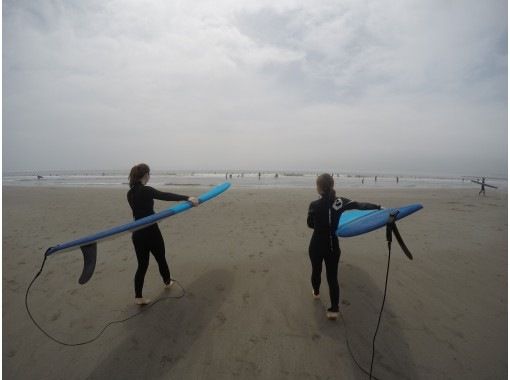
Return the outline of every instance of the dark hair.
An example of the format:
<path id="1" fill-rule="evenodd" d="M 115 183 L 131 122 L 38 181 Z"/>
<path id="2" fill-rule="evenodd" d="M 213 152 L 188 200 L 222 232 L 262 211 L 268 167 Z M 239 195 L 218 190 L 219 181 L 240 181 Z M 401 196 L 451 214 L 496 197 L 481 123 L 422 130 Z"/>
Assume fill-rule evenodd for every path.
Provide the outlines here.
<path id="1" fill-rule="evenodd" d="M 316 181 L 319 192 L 321 195 L 330 199 L 334 199 L 336 197 L 336 193 L 334 189 L 334 180 L 332 176 L 330 174 L 324 173 L 317 177 L 317 181 Z"/>
<path id="2" fill-rule="evenodd" d="M 142 163 L 132 167 L 128 178 L 129 180 L 129 186 L 132 187 L 137 183 L 141 181 L 141 179 L 146 175 L 144 174 L 150 173 L 150 169 L 148 165 L 144 163 Z"/>

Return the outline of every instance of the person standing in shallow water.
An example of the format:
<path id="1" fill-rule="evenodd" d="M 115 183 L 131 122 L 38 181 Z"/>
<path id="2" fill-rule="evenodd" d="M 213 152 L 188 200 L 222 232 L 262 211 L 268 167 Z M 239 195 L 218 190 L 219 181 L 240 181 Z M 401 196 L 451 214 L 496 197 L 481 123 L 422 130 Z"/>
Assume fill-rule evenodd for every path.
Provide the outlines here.
<path id="1" fill-rule="evenodd" d="M 343 211 L 354 209 L 368 210 L 373 209 L 381 209 L 379 205 L 368 203 L 360 203 L 341 197 L 337 197 L 334 188 L 334 180 L 332 176 L 328 174 L 322 174 L 317 179 L 316 184 L 320 199 L 312 202 L 309 207 L 307 220 L 307 224 L 313 231 L 309 247 L 309 256 L 311 261 L 312 269 L 311 281 L 313 292 L 312 294 L 314 299 L 320 299 L 320 288 L 321 282 L 322 262 L 324 261 L 326 269 L 327 283 L 328 281 L 331 307 L 327 309 L 327 317 L 332 320 L 336 320 L 339 312 L 339 300 L 338 267 L 341 252 L 336 231 L 340 217 Z"/>
<path id="2" fill-rule="evenodd" d="M 135 304 L 141 305 L 150 304 L 151 300 L 143 297 L 142 292 L 145 275 L 148 268 L 150 254 L 151 252 L 157 262 L 161 276 L 166 288 L 170 288 L 173 284 L 170 274 L 170 271 L 165 256 L 165 249 L 163 237 L 157 224 L 154 224 L 132 233 L 132 238 L 138 263 L 138 267 L 136 272 L 134 281 L 135 285 Z M 148 165 L 142 163 L 134 166 L 131 170 L 129 176 L 129 183 L 130 189 L 127 194 L 127 200 L 132 210 L 134 219 L 137 220 L 146 217 L 155 213 L 154 208 L 154 199 L 169 201 L 188 201 L 192 202 L 193 206 L 197 206 L 199 201 L 195 198 L 166 192 L 162 192 L 146 185 L 150 178 L 150 169 Z"/>

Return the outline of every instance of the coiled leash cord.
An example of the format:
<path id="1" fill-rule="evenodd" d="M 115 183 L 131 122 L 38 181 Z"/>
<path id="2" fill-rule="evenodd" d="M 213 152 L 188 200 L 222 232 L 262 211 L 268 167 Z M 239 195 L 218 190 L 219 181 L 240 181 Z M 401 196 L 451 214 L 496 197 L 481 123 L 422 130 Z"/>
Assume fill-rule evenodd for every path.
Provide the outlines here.
<path id="1" fill-rule="evenodd" d="M 30 311 L 28 303 L 28 297 L 30 289 L 36 280 L 42 272 L 48 255 L 45 254 L 41 267 L 30 283 L 27 289 L 25 297 L 25 303 L 26 309 L 30 318 L 36 327 L 45 335 L 50 339 L 59 344 L 66 346 L 78 346 L 85 345 L 91 343 L 95 341 L 104 333 L 106 329 L 112 325 L 122 323 L 127 321 L 139 315 L 148 310 L 153 306 L 159 302 L 164 300 L 171 299 L 179 299 L 185 296 L 186 292 L 184 288 L 176 279 L 171 279 L 177 283 L 181 290 L 181 294 L 177 296 L 169 296 L 160 298 L 149 304 L 143 307 L 141 310 L 126 318 L 112 321 L 106 324 L 100 332 L 94 337 L 88 340 L 82 342 L 74 343 L 68 343 L 60 340 L 50 335 L 47 331 L 43 329 L 35 319 Z"/>
<path id="2" fill-rule="evenodd" d="M 403 251 L 406 256 L 411 260 L 414 258 L 406 246 L 397 228 L 395 223 L 398 211 L 390 214 L 386 227 L 386 236 L 388 247 L 388 258 L 385 282 L 384 293 L 381 308 L 379 313 L 377 325 L 372 340 L 372 349 L 370 371 L 368 371 L 359 364 L 354 355 L 350 346 L 348 335 L 348 328 L 343 315 L 340 313 L 341 318 L 345 328 L 346 333 L 345 337 L 348 350 L 353 360 L 360 370 L 369 376 L 369 379 L 381 380 L 372 374 L 375 352 L 375 342 L 381 320 L 386 298 L 389 273 L 391 256 L 391 250 L 392 236 L 394 235 Z"/>

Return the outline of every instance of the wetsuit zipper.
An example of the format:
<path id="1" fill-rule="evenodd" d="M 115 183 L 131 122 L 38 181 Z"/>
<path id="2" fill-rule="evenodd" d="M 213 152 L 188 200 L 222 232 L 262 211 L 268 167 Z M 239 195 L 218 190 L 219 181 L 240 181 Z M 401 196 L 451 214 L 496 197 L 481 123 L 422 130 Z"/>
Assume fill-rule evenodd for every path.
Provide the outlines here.
<path id="1" fill-rule="evenodd" d="M 331 232 L 331 208 L 330 206 L 328 210 L 329 214 L 329 228 L 328 232 L 329 236 L 329 244 L 330 252 L 333 252 L 333 240 Z"/>

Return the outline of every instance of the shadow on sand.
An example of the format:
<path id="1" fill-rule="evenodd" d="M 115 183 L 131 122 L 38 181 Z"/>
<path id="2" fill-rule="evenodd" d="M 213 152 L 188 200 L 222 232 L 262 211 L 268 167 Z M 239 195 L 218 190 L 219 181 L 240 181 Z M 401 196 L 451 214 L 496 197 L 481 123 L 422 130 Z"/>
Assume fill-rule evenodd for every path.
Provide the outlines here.
<path id="1" fill-rule="evenodd" d="M 383 297 L 384 283 L 376 284 L 368 274 L 359 268 L 349 264 L 344 264 L 340 273 L 341 284 L 341 310 L 345 324 L 340 319 L 336 322 L 328 321 L 325 316 L 325 311 L 322 305 L 317 304 L 315 313 L 320 331 L 334 339 L 341 345 L 346 346 L 346 333 L 353 354 L 360 365 L 369 372 L 372 349 L 372 342 Z M 396 315 L 392 311 L 391 288 L 391 270 L 390 268 L 389 289 L 375 345 L 376 349 L 374 363 L 373 375 L 381 379 L 414 379 L 418 378 L 408 345 L 406 341 Z M 353 366 L 353 375 L 355 379 L 368 379 L 367 375 L 360 370 L 349 355 L 347 355 Z M 397 316 L 404 319 L 406 316 Z"/>
<path id="2" fill-rule="evenodd" d="M 168 377 L 172 369 L 188 352 L 207 327 L 221 306 L 232 287 L 233 281 L 233 275 L 226 270 L 214 270 L 206 273 L 186 287 L 187 294 L 183 299 L 164 301 L 149 310 L 135 319 L 126 323 L 127 335 L 89 375 L 88 379 L 142 379 Z"/>

